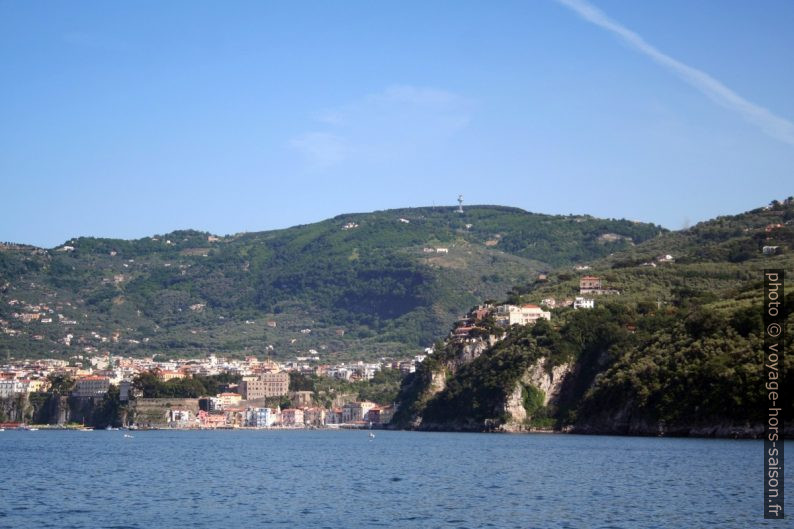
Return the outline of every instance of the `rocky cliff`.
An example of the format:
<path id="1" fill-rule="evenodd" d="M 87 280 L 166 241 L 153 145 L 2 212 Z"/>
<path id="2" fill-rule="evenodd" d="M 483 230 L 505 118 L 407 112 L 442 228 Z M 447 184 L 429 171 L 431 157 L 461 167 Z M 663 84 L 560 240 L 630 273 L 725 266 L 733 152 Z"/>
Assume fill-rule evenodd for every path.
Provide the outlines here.
<path id="1" fill-rule="evenodd" d="M 571 363 L 565 363 L 558 365 L 553 365 L 546 359 L 541 359 L 530 366 L 525 372 L 521 379 L 515 383 L 513 390 L 506 399 L 504 411 L 508 419 L 499 427 L 499 431 L 512 432 L 530 431 L 538 429 L 547 429 L 531 423 L 537 412 L 557 405 L 563 380 L 571 371 Z"/>

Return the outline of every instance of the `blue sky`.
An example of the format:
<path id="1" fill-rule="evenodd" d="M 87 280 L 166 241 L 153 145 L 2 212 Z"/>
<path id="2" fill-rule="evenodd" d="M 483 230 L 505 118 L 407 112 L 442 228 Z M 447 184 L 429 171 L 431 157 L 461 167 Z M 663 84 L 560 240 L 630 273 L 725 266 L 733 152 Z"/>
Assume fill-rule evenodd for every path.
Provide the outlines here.
<path id="1" fill-rule="evenodd" d="M 0 210 L 0 239 L 51 247 L 78 235 L 135 238 L 189 227 L 221 234 L 279 228 L 320 220 L 340 213 L 412 206 L 452 204 L 461 192 L 468 204 L 504 204 L 544 213 L 582 213 L 655 222 L 674 229 L 721 214 L 739 212 L 794 194 L 794 67 L 794 3 L 787 1 L 677 1 L 657 2 L 538 0 L 491 2 L 0 2 L 0 182 L 3 198 Z"/>

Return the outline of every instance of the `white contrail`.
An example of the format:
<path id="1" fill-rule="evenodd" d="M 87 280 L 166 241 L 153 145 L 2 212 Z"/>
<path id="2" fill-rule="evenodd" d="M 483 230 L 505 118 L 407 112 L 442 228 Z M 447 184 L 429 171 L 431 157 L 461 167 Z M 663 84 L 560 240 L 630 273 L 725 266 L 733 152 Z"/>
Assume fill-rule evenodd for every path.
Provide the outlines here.
<path id="1" fill-rule="evenodd" d="M 717 103 L 740 114 L 744 119 L 760 128 L 768 135 L 780 141 L 794 145 L 794 124 L 789 121 L 774 114 L 768 110 L 745 99 L 717 80 L 704 72 L 689 66 L 669 56 L 652 46 L 636 33 L 609 18 L 604 12 L 584 0 L 555 0 L 559 3 L 572 10 L 586 20 L 617 35 L 632 47 L 648 56 L 656 62 L 669 69 Z"/>

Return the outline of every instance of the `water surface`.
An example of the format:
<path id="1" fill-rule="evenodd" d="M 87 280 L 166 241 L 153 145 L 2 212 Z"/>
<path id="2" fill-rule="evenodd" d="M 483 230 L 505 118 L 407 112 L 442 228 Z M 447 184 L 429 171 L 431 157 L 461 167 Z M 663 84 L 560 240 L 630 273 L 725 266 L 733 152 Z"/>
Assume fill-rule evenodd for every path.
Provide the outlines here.
<path id="1" fill-rule="evenodd" d="M 0 431 L 0 528 L 45 527 L 70 528 L 217 528 L 276 527 L 305 528 L 619 528 L 765 527 L 762 515 L 762 443 L 758 441 L 611 437 L 607 436 L 459 434 L 378 431 L 372 440 L 365 431 L 136 431 L 132 440 L 119 432 L 34 431 Z M 793 526 L 770 521 L 769 527 Z"/>

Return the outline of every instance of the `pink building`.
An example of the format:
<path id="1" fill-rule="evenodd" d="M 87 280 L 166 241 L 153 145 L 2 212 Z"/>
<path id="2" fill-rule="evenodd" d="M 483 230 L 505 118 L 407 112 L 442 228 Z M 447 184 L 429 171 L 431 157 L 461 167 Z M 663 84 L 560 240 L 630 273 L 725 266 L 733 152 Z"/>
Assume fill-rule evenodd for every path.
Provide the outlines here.
<path id="1" fill-rule="evenodd" d="M 288 408 L 281 411 L 281 422 L 283 426 L 303 426 L 304 422 L 304 414 L 303 410 L 295 408 Z"/>

